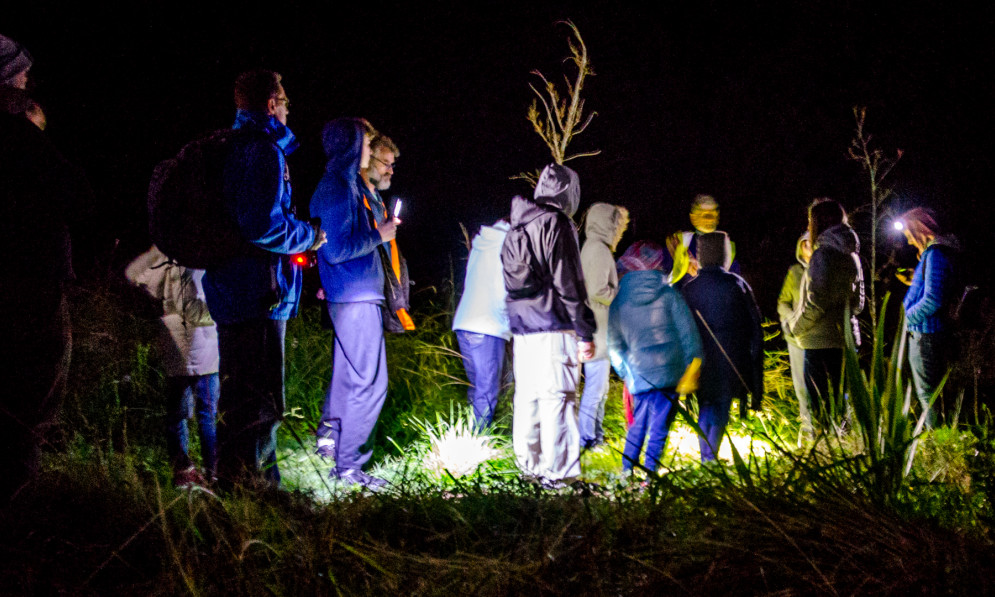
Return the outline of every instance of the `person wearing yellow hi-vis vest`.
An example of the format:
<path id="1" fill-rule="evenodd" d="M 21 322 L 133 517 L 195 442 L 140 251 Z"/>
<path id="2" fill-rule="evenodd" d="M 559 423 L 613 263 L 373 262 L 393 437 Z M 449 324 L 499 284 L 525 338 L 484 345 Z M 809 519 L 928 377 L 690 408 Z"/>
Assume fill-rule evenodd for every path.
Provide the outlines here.
<path id="1" fill-rule="evenodd" d="M 317 434 L 319 455 L 335 461 L 329 477 L 346 485 L 358 484 L 370 489 L 382 488 L 387 482 L 361 470 L 373 452 L 367 444 L 385 401 L 388 383 L 384 334 L 385 310 L 388 301 L 386 284 L 395 273 L 391 259 L 385 258 L 383 245 L 394 241 L 400 220 L 389 216 L 377 222 L 366 184 L 360 175 L 361 168 L 369 167 L 371 155 L 370 142 L 377 132 L 364 119 L 340 118 L 326 124 L 321 135 L 328 160 L 325 172 L 311 200 L 310 215 L 321 220 L 331 242 L 318 251 L 319 272 L 334 333 L 332 375 Z M 395 244 L 391 246 L 391 254 L 399 257 Z"/>

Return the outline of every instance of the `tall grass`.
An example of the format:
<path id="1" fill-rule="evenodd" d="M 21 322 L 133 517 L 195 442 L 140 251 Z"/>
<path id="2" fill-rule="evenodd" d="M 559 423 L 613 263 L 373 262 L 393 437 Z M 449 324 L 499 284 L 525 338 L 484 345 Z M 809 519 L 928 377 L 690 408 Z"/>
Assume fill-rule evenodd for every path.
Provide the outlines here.
<path id="1" fill-rule="evenodd" d="M 375 460 L 391 473 L 394 487 L 388 494 L 340 493 L 325 503 L 307 491 L 239 491 L 223 496 L 174 490 L 161 448 L 161 378 L 150 343 L 153 320 L 137 317 L 117 291 L 90 291 L 75 297 L 78 319 L 72 395 L 62 416 L 66 441 L 46 453 L 46 473 L 0 515 L 0 586 L 8 594 L 244 594 L 248 595 L 469 594 L 826 594 L 987 592 L 995 558 L 991 533 L 995 490 L 995 443 L 984 424 L 923 434 L 909 470 L 907 448 L 916 428 L 905 401 L 897 403 L 899 353 L 884 359 L 883 332 L 878 332 L 870 373 L 846 377 L 861 437 L 796 448 L 797 414 L 783 353 L 768 352 L 764 417 L 733 421 L 740 431 L 766 436 L 776 452 L 761 457 L 740 453 L 736 462 L 698 466 L 692 458 L 674 459 L 662 473 L 635 484 L 613 474 L 619 460 L 612 450 L 585 456 L 586 473 L 602 485 L 549 492 L 518 478 L 511 465 L 506 426 L 497 425 L 493 446 L 504 454 L 464 476 L 429 471 L 422 465 L 435 440 L 466 423 L 464 378 L 444 307 L 418 313 L 419 331 L 387 339 L 392 386 L 376 437 Z M 288 327 L 288 405 L 294 414 L 282 435 L 282 451 L 310 452 L 309 429 L 315 424 L 328 379 L 331 339 L 313 308 Z M 619 447 L 623 430 L 617 380 L 612 386 L 606 432 L 609 443 Z M 506 417 L 508 396 L 498 411 Z"/>

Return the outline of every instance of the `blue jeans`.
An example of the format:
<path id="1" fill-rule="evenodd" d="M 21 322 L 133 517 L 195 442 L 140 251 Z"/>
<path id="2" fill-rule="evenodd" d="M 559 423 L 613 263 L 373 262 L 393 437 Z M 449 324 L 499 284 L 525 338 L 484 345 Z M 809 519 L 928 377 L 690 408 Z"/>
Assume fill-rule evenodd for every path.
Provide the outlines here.
<path id="1" fill-rule="evenodd" d="M 609 387 L 609 376 L 611 368 L 609 359 L 601 359 L 583 363 L 584 386 L 579 409 L 579 427 L 581 446 L 588 447 L 604 442 L 603 423 L 605 408 L 605 403 Z"/>
<path id="2" fill-rule="evenodd" d="M 469 385 L 467 392 L 468 405 L 472 408 L 478 429 L 492 424 L 500 390 L 506 342 L 503 338 L 457 329 L 456 335 Z"/>
<path id="3" fill-rule="evenodd" d="M 704 382 L 696 393 L 699 414 L 698 425 L 702 433 L 699 437 L 699 448 L 702 462 L 715 461 L 730 417 L 731 402 L 734 396 L 729 383 L 708 384 Z"/>
<path id="4" fill-rule="evenodd" d="M 280 475 L 276 460 L 276 434 L 285 410 L 284 379 L 284 349 L 286 321 L 261 318 L 230 324 L 218 324 L 221 390 L 218 408 L 219 414 L 217 429 L 218 449 L 218 477 L 223 486 L 230 486 L 248 477 L 260 476 L 275 488 L 280 484 Z"/>
<path id="5" fill-rule="evenodd" d="M 644 442 L 646 442 L 646 459 L 645 468 L 655 472 L 659 467 L 659 461 L 664 449 L 669 430 L 676 417 L 677 411 L 675 406 L 679 397 L 673 387 L 638 393 L 633 396 L 634 408 L 634 420 L 627 433 L 623 456 L 623 470 L 629 471 L 638 463 Z M 649 437 L 647 442 L 647 432 Z"/>
<path id="6" fill-rule="evenodd" d="M 948 369 L 948 351 L 950 347 L 949 336 L 946 332 L 927 333 L 910 332 L 908 356 L 917 397 L 924 412 L 928 411 L 926 422 L 926 428 L 932 428 L 936 422 L 935 407 L 930 409 L 929 404 L 932 397 Z"/>
<path id="7" fill-rule="evenodd" d="M 198 424 L 203 466 L 207 477 L 211 478 L 216 474 L 217 462 L 216 423 L 220 392 L 219 375 L 215 373 L 199 376 L 172 376 L 167 379 L 167 401 L 166 424 L 167 453 L 175 470 L 183 470 L 193 465 L 188 454 L 189 434 L 187 421 L 195 412 Z"/>

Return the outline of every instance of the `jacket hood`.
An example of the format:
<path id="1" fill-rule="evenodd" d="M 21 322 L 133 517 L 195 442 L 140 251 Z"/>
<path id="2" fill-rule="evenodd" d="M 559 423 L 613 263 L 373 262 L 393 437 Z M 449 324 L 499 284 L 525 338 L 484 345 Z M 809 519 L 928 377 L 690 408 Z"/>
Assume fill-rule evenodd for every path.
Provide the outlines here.
<path id="1" fill-rule="evenodd" d="M 261 130 L 270 136 L 273 141 L 281 148 L 285 155 L 290 155 L 299 147 L 299 143 L 291 130 L 274 116 L 260 111 L 252 111 L 239 109 L 236 113 L 236 118 L 232 129 L 251 128 Z"/>
<path id="2" fill-rule="evenodd" d="M 616 206 L 604 203 L 595 203 L 588 210 L 585 217 L 585 235 L 587 240 L 594 240 L 601 241 L 614 252 L 619 230 L 626 222 L 621 210 Z"/>
<path id="3" fill-rule="evenodd" d="M 844 253 L 856 253 L 859 249 L 859 240 L 855 231 L 848 224 L 839 224 L 826 230 L 819 235 L 816 244 L 816 248 L 826 248 L 835 250 Z"/>
<path id="4" fill-rule="evenodd" d="M 478 248 L 483 251 L 487 251 L 495 249 L 499 251 L 510 228 L 508 222 L 501 220 L 492 225 L 483 225 L 475 237 L 472 242 L 474 248 Z"/>
<path id="5" fill-rule="evenodd" d="M 539 205 L 536 201 L 520 196 L 515 196 L 512 200 L 510 219 L 510 225 L 513 227 L 521 226 L 542 215 L 550 212 L 550 208 L 543 205 Z"/>
<path id="6" fill-rule="evenodd" d="M 572 218 L 578 209 L 580 201 L 580 195 L 579 178 L 576 172 L 566 166 L 551 164 L 544 168 L 537 183 L 534 194 L 535 203 L 553 206 Z"/>
<path id="7" fill-rule="evenodd" d="M 796 259 L 803 267 L 807 267 L 808 263 L 803 259 L 802 252 L 802 248 L 803 244 L 809 237 L 808 230 L 799 237 L 796 243 L 796 248 L 795 255 Z"/>
<path id="8" fill-rule="evenodd" d="M 325 171 L 337 173 L 345 180 L 351 182 L 359 175 L 359 169 L 362 153 L 364 130 L 362 126 L 355 118 L 339 118 L 326 123 L 322 131 L 322 145 L 328 160 Z"/>
<path id="9" fill-rule="evenodd" d="M 619 283 L 627 289 L 625 300 L 636 306 L 642 306 L 650 304 L 659 299 L 669 287 L 666 274 L 658 270 L 638 270 L 627 273 Z M 623 292 L 620 286 L 620 294 Z"/>

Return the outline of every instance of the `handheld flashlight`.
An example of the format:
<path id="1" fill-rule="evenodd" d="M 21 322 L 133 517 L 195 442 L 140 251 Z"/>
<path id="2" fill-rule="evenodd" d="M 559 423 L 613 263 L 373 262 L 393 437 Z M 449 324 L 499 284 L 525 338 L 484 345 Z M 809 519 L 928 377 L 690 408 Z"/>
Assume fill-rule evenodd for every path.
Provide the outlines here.
<path id="1" fill-rule="evenodd" d="M 399 198 L 395 200 L 393 212 L 393 217 L 398 218 L 400 214 L 402 206 L 402 199 Z"/>
<path id="2" fill-rule="evenodd" d="M 904 230 L 905 226 L 903 222 L 900 220 L 895 220 L 892 225 L 893 229 L 896 231 L 900 231 Z"/>

